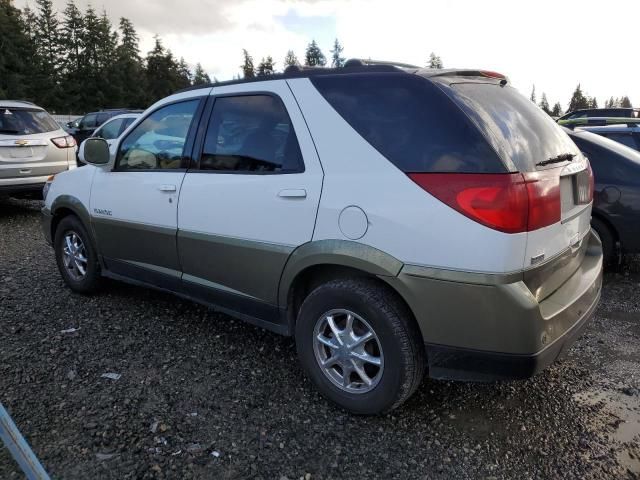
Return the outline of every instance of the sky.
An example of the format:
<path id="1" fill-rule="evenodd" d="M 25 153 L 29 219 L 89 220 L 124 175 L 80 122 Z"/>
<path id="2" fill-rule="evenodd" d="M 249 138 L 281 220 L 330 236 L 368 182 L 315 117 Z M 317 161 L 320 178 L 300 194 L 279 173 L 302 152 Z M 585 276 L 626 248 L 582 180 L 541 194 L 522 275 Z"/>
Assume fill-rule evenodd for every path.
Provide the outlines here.
<path id="1" fill-rule="evenodd" d="M 292 49 L 301 60 L 307 43 L 315 39 L 328 58 L 335 37 L 344 45 L 343 55 L 348 58 L 367 58 L 425 65 L 431 51 L 440 56 L 446 67 L 479 68 L 505 73 L 520 91 L 528 96 L 534 84 L 538 99 L 544 91 L 551 105 L 560 100 L 564 110 L 578 82 L 586 95 L 596 97 L 600 106 L 611 96 L 629 95 L 634 106 L 640 106 L 640 67 L 632 40 L 638 32 L 637 20 L 640 16 L 640 0 L 315 0 L 75 0 L 82 10 L 90 3 L 98 10 L 104 9 L 115 24 L 122 15 L 133 21 L 141 38 L 142 54 L 151 49 L 154 35 L 159 34 L 167 48 L 193 66 L 199 61 L 208 73 L 219 80 L 230 79 L 239 74 L 243 47 L 248 50 L 257 65 L 261 58 L 271 55 L 280 69 L 287 50 Z M 34 6 L 35 0 L 15 0 L 16 7 Z M 55 7 L 62 11 L 67 0 L 54 0 Z"/>

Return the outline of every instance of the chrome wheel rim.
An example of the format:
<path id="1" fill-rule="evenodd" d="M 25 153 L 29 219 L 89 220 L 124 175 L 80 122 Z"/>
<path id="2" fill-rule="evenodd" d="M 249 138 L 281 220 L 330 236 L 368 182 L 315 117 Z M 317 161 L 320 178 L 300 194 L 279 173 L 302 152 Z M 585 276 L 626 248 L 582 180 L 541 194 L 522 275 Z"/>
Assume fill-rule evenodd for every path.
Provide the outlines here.
<path id="1" fill-rule="evenodd" d="M 64 236 L 62 248 L 63 248 L 63 263 L 66 270 L 70 277 L 76 281 L 82 280 L 86 276 L 88 262 L 85 245 L 79 235 L 73 231 L 68 231 Z"/>
<path id="2" fill-rule="evenodd" d="M 334 385 L 345 392 L 361 394 L 373 390 L 381 380 L 384 368 L 384 356 L 380 342 L 374 330 L 369 323 L 360 316 L 348 310 L 342 309 L 334 309 L 323 314 L 316 322 L 313 341 L 315 357 L 322 372 Z"/>

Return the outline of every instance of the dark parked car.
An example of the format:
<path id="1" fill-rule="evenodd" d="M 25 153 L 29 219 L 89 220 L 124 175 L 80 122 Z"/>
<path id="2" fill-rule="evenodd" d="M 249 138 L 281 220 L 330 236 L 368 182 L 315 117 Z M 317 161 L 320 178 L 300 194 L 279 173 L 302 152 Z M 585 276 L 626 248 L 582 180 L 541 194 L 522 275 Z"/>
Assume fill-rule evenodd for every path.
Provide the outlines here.
<path id="1" fill-rule="evenodd" d="M 580 118 L 599 117 L 613 117 L 636 118 L 637 116 L 638 109 L 630 108 L 594 108 L 590 109 L 581 109 L 569 112 L 559 118 L 558 121 Z"/>
<path id="2" fill-rule="evenodd" d="M 635 150 L 640 152 L 640 120 L 638 123 L 632 124 L 624 124 L 614 125 L 581 127 L 580 129 L 586 131 L 597 134 L 615 141 Z"/>
<path id="3" fill-rule="evenodd" d="M 69 122 L 67 125 L 67 130 L 74 138 L 78 145 L 84 140 L 92 135 L 97 128 L 114 116 L 126 113 L 141 113 L 143 110 L 117 109 L 109 109 L 96 112 L 88 113 L 81 118 L 73 122 Z"/>
<path id="4" fill-rule="evenodd" d="M 564 129 L 583 153 L 589 158 L 594 173 L 595 181 L 594 203 L 592 213 L 592 226 L 601 238 L 605 257 L 610 262 L 620 259 L 622 253 L 640 253 L 640 153 L 622 144 L 599 135 L 579 129 L 574 130 Z"/>

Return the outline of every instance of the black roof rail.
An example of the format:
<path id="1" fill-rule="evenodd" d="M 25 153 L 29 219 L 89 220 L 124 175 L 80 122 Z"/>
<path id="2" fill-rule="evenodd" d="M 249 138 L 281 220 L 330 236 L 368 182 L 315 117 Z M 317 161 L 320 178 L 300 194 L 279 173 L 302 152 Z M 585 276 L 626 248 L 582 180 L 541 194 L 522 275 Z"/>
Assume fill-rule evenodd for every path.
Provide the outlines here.
<path id="1" fill-rule="evenodd" d="M 370 66 L 383 65 L 392 66 L 402 68 L 415 69 L 419 69 L 423 67 L 401 62 L 369 59 L 352 58 L 345 61 L 344 67 L 366 66 Z"/>
<path id="2" fill-rule="evenodd" d="M 342 74 L 357 73 L 407 73 L 403 68 L 421 68 L 414 66 L 410 66 L 406 64 L 400 64 L 392 62 L 366 63 L 358 59 L 351 59 L 346 62 L 344 66 L 336 68 L 325 67 L 293 65 L 286 68 L 283 73 L 278 73 L 269 75 L 218 82 L 196 85 L 176 91 L 174 94 L 214 87 L 282 79 L 301 78 L 306 78 L 314 76 Z M 369 60 L 366 62 L 374 62 Z"/>

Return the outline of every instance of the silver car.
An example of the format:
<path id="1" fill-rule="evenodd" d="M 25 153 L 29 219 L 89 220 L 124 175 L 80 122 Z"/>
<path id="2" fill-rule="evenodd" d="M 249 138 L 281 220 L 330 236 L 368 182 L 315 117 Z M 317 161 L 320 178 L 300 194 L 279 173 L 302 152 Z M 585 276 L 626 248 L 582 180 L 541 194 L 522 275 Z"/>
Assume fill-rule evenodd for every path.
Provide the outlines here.
<path id="1" fill-rule="evenodd" d="M 50 176 L 76 167 L 76 143 L 44 109 L 26 101 L 0 100 L 0 196 L 40 196 L 44 185 Z"/>

